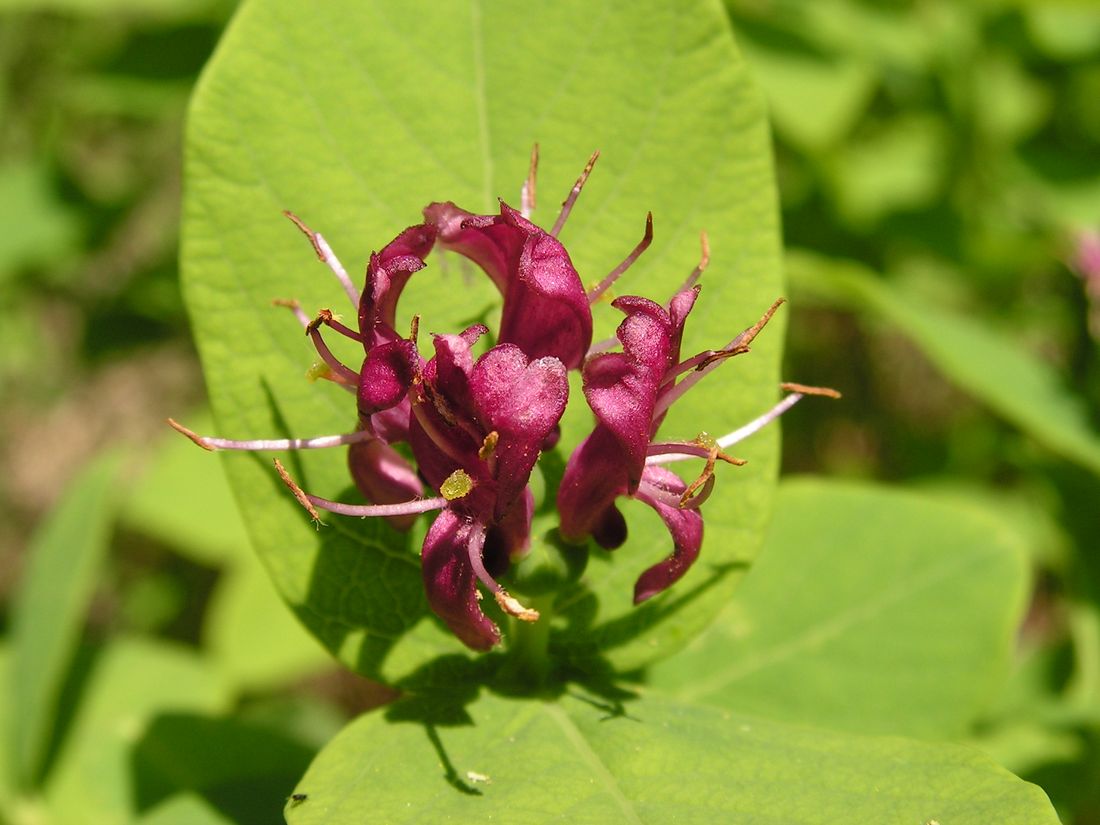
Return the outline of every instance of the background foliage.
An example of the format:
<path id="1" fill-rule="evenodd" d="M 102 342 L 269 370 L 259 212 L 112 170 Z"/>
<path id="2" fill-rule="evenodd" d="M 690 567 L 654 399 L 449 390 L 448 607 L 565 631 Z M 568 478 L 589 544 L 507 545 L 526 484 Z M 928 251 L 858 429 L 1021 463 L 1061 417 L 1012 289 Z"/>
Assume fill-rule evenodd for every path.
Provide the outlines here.
<path id="1" fill-rule="evenodd" d="M 783 376 L 842 388 L 843 403 L 798 407 L 785 420 L 782 459 L 783 481 L 761 557 L 713 628 L 679 656 L 616 685 L 619 693 L 541 704 L 482 694 L 463 718 L 445 715 L 426 726 L 401 719 L 400 705 L 344 723 L 393 694 L 336 666 L 275 595 L 211 458 L 160 431 L 168 414 L 204 430 L 202 386 L 176 280 L 182 118 L 188 95 L 233 9 L 227 3 L 135 0 L 107 3 L 0 1 L 0 208 L 1 394 L 4 631 L 0 818 L 12 822 L 273 822 L 296 787 L 312 797 L 286 809 L 292 822 L 316 821 L 326 797 L 355 812 L 374 786 L 339 769 L 378 744 L 406 758 L 378 764 L 377 784 L 420 783 L 440 806 L 498 802 L 536 822 L 567 786 L 603 776 L 587 806 L 660 822 L 688 804 L 664 778 L 691 769 L 713 784 L 750 778 L 736 798 L 790 820 L 812 822 L 849 808 L 874 766 L 878 788 L 912 786 L 888 764 L 928 764 L 928 804 L 905 796 L 913 821 L 1047 821 L 1041 795 L 993 768 L 994 762 L 1043 787 L 1065 823 L 1100 822 L 1100 547 L 1097 347 L 1085 274 L 1072 267 L 1079 232 L 1100 226 L 1099 15 L 1086 5 L 730 1 L 724 10 L 770 112 L 791 310 Z M 342 217 L 322 227 L 351 264 L 407 222 L 427 199 L 511 196 L 514 174 L 463 180 L 474 146 L 455 141 L 449 156 L 403 171 L 411 187 L 380 192 L 388 206 L 373 213 L 358 200 L 304 205 Z M 574 231 L 595 266 L 629 246 L 641 223 L 632 211 L 600 208 L 620 177 L 634 188 L 620 198 L 658 198 L 668 169 L 649 159 L 632 179 L 609 148 L 633 142 L 637 126 L 599 136 L 605 157 Z M 256 287 L 247 304 L 257 313 L 274 292 L 319 283 L 302 243 L 275 221 L 269 237 L 238 237 L 239 248 L 277 257 L 286 286 Z M 633 58 L 613 44 L 589 57 L 534 55 L 547 71 L 571 72 L 576 105 L 603 100 L 584 79 L 611 78 Z M 307 135 L 287 135 L 283 151 L 305 146 L 302 195 L 339 191 L 349 173 Z M 546 190 L 570 181 L 592 137 L 564 122 L 553 145 L 544 138 Z M 656 212 L 667 241 L 640 274 L 692 262 L 695 221 Z M 633 718 L 667 730 L 665 764 L 633 760 Z M 501 168 L 521 170 L 528 139 L 503 130 L 489 154 Z M 733 137 L 667 127 L 687 159 Z M 1013 816 L 949 788 L 979 788 L 1012 788 Z M 445 127 L 445 114 L 397 99 L 427 136 Z M 526 103 L 504 87 L 487 96 L 491 124 Z M 300 107 L 302 77 L 271 72 L 273 93 Z M 227 40 L 223 57 L 263 65 L 255 42 Z M 363 128 L 342 149 L 366 162 L 380 137 Z M 582 779 L 548 756 L 557 751 L 584 755 Z M 507 736 L 517 737 L 531 770 L 518 776 Z M 441 193 L 434 176 L 446 168 L 463 170 Z M 351 221 L 360 208 L 375 230 L 363 236 Z M 671 95 L 669 105 L 699 110 L 698 99 Z M 827 765 L 838 792 L 813 784 Z M 485 9 L 486 33 L 508 28 Z M 340 78 L 339 53 L 318 59 Z M 399 180 L 363 167 L 360 180 Z M 354 117 L 358 101 L 324 117 Z M 789 810 L 802 793 L 817 809 Z M 718 300 L 720 284 L 709 282 L 703 301 Z M 719 806 L 709 817 L 747 813 Z"/>

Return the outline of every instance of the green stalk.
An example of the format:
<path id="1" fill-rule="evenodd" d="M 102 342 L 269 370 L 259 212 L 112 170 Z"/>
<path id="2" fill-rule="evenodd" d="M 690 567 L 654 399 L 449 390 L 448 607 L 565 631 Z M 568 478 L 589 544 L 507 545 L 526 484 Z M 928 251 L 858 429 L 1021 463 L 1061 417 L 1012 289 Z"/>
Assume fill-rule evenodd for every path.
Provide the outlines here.
<path id="1" fill-rule="evenodd" d="M 512 618 L 510 625 L 508 659 L 505 671 L 511 679 L 528 689 L 544 685 L 551 671 L 552 662 L 548 650 L 554 593 L 528 600 L 528 606 L 540 613 L 538 621 L 528 622 Z"/>

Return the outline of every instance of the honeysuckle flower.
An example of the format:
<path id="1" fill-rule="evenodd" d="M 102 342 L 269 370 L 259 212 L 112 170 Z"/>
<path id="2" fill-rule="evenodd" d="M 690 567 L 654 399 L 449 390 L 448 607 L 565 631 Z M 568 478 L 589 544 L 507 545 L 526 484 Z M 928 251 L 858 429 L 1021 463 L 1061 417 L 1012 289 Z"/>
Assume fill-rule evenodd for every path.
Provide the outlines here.
<path id="1" fill-rule="evenodd" d="M 480 610 L 478 583 L 489 589 L 505 612 L 524 621 L 537 620 L 539 614 L 524 607 L 494 579 L 527 550 L 534 501 L 526 485 L 543 443 L 563 414 L 569 392 L 565 366 L 552 355 L 531 360 L 514 344 L 498 344 L 474 362 L 470 349 L 487 328 L 476 324 L 459 335 L 435 335 L 435 355 L 421 370 L 412 402 L 410 441 L 421 475 L 441 496 L 400 505 L 346 505 L 304 493 L 280 465 L 279 474 L 316 519 L 316 507 L 351 516 L 412 516 L 439 509 L 422 547 L 422 570 L 428 603 L 459 639 L 475 650 L 487 650 L 500 640 L 499 628 Z"/>
<path id="2" fill-rule="evenodd" d="M 431 487 L 439 487 L 458 470 L 473 481 L 470 493 L 454 501 L 436 520 L 425 539 L 422 555 L 424 581 L 429 604 L 461 640 L 474 649 L 487 649 L 500 640 L 499 630 L 479 609 L 477 588 L 479 582 L 491 591 L 507 612 L 524 620 L 537 617 L 510 598 L 493 577 L 527 551 L 534 500 L 526 485 L 544 442 L 560 421 L 569 394 L 565 365 L 552 355 L 530 360 L 516 344 L 498 344 L 474 362 L 470 349 L 487 328 L 477 324 L 459 335 L 435 336 L 435 357 L 426 365 L 414 404 L 410 442 L 421 473 Z"/>
<path id="3" fill-rule="evenodd" d="M 723 348 L 681 358 L 683 328 L 700 292 L 696 283 L 708 259 L 705 235 L 700 264 L 665 307 L 633 294 L 611 302 L 625 317 L 615 334 L 622 351 L 610 351 L 616 342 L 592 344 L 592 306 L 652 241 L 652 216 L 647 216 L 645 234 L 632 253 L 587 291 L 558 235 L 597 157 L 594 153 L 549 232 L 533 223 L 535 153 L 519 211 L 500 201 L 499 214 L 478 215 L 445 201 L 426 206 L 422 223 L 411 226 L 370 257 L 361 294 L 323 237 L 289 214 L 345 290 L 358 318 L 354 329 L 326 308 L 310 318 L 295 301 L 276 302 L 291 309 L 313 344 L 320 361 L 306 374 L 332 381 L 356 396 L 356 423 L 352 433 L 311 438 L 239 440 L 201 436 L 170 420 L 171 424 L 205 449 L 283 450 L 347 446 L 349 473 L 368 504 L 337 502 L 304 492 L 277 459 L 277 473 L 316 521 L 320 510 L 351 516 L 384 518 L 401 530 L 423 514 L 434 514 L 420 553 L 428 606 L 466 646 L 483 652 L 501 641 L 501 629 L 480 609 L 481 589 L 489 591 L 505 613 L 524 622 L 539 619 L 496 580 L 529 550 L 535 500 L 528 482 L 542 452 L 556 447 L 568 398 L 568 370 L 582 367 L 584 394 L 597 420 L 592 433 L 573 450 L 557 491 L 548 490 L 560 512 L 560 532 L 566 540 L 614 549 L 625 543 L 627 529 L 616 502 L 623 497 L 639 500 L 656 510 L 672 535 L 673 553 L 643 572 L 635 584 L 635 603 L 653 597 L 685 574 L 699 554 L 703 535 L 702 505 L 713 488 L 715 462 L 743 463 L 722 451 L 766 425 L 808 393 L 832 392 L 784 384 L 791 394 L 752 422 L 716 440 L 703 434 L 691 441 L 657 441 L 657 432 L 670 406 L 700 379 L 730 357 L 745 352 L 781 302 Z M 475 348 L 489 329 L 478 323 L 456 334 L 433 333 L 430 358 L 421 355 L 417 315 L 413 315 L 407 336 L 398 330 L 397 307 L 403 289 L 436 247 L 467 257 L 484 270 L 502 294 L 501 322 L 493 345 L 477 358 Z M 326 331 L 357 341 L 365 353 L 357 370 L 341 362 L 327 346 Z M 690 459 L 704 462 L 701 474 L 689 485 L 664 465 Z"/>
<path id="4" fill-rule="evenodd" d="M 408 340 L 401 337 L 394 328 L 396 307 L 400 294 L 411 275 L 423 268 L 436 239 L 433 227 L 422 225 L 408 227 L 380 251 L 371 254 L 367 269 L 365 288 L 360 294 L 322 236 L 309 229 L 296 215 L 285 213 L 310 240 L 320 259 L 336 274 L 357 311 L 358 330 L 349 329 L 330 310 L 322 309 L 314 320 L 309 320 L 295 302 L 283 302 L 295 312 L 314 344 L 324 366 L 319 374 L 357 393 L 358 429 L 364 434 L 349 447 L 348 466 L 356 486 L 368 501 L 380 504 L 396 504 L 420 495 L 422 487 L 415 470 L 390 444 L 408 440 L 410 409 L 407 392 L 422 363 L 415 346 L 415 329 Z M 339 362 L 328 348 L 320 331 L 323 326 L 361 343 L 366 354 L 358 373 Z M 387 517 L 392 526 L 404 530 L 412 524 L 416 516 L 396 515 Z"/>
<path id="5" fill-rule="evenodd" d="M 667 588 L 687 572 L 700 552 L 704 524 L 699 508 L 713 487 L 713 465 L 718 459 L 734 464 L 744 463 L 723 453 L 722 448 L 736 442 L 700 438 L 693 442 L 654 442 L 657 432 L 671 405 L 704 376 L 729 357 L 747 352 L 751 343 L 783 301 L 776 301 L 756 324 L 742 332 L 720 350 L 708 350 L 682 361 L 680 352 L 685 323 L 700 293 L 692 279 L 663 307 L 646 298 L 625 295 L 611 303 L 626 316 L 615 332 L 623 351 L 596 353 L 583 366 L 584 393 L 597 421 L 594 431 L 571 454 L 558 490 L 557 504 L 561 519 L 560 530 L 566 541 L 580 542 L 590 537 L 607 550 L 621 546 L 627 538 L 626 523 L 615 502 L 621 497 L 635 498 L 655 509 L 673 537 L 673 554 L 644 571 L 635 584 L 634 603 L 640 603 Z M 707 459 L 703 474 L 690 486 L 660 464 L 693 456 Z"/>

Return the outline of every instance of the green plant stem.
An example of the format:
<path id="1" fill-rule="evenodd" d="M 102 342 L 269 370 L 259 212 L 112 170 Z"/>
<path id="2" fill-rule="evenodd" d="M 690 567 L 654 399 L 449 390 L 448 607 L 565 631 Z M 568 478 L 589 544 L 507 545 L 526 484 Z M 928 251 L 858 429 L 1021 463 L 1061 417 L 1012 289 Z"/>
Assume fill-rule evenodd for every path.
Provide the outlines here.
<path id="1" fill-rule="evenodd" d="M 511 624 L 509 651 L 509 672 L 524 685 L 533 686 L 544 684 L 551 671 L 551 661 L 548 648 L 554 595 L 547 595 L 530 600 L 529 606 L 539 612 L 540 618 L 534 622 L 528 622 L 512 619 Z"/>

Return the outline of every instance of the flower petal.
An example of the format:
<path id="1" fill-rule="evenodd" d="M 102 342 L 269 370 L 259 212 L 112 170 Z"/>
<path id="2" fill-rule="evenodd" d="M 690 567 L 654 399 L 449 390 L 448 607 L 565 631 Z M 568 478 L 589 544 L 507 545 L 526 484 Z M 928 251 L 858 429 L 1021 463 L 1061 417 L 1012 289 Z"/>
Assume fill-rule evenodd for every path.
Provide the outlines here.
<path id="1" fill-rule="evenodd" d="M 359 313 L 359 329 L 368 351 L 372 345 L 394 338 L 395 311 L 401 292 L 411 275 L 425 266 L 424 260 L 432 249 L 436 239 L 436 228 L 429 224 L 421 224 L 407 228 L 379 252 L 373 253 L 368 264 L 366 286 L 360 298 Z"/>
<path id="2" fill-rule="evenodd" d="M 422 551 L 422 569 L 427 599 L 433 611 L 440 617 L 462 642 L 474 650 L 486 651 L 500 641 L 500 629 L 480 610 L 476 576 L 469 560 L 470 551 L 480 553 L 485 539 L 485 530 L 482 525 L 464 518 L 450 510 L 444 510 L 435 519 L 425 538 Z"/>
<path id="3" fill-rule="evenodd" d="M 557 358 L 549 357 L 530 360 L 517 345 L 503 343 L 493 348 L 477 361 L 470 375 L 470 389 L 479 418 L 486 432 L 497 432 L 497 439 L 492 458 L 493 475 L 500 486 L 494 519 L 499 519 L 525 488 L 545 440 L 551 434 L 564 412 L 568 396 L 568 379 L 565 367 Z"/>
<path id="4" fill-rule="evenodd" d="M 645 462 L 646 451 L 654 430 L 652 419 L 661 381 L 668 367 L 672 329 L 667 313 L 658 305 L 647 299 L 628 296 L 614 300 L 613 305 L 627 313 L 616 332 L 624 352 L 602 354 L 591 357 L 584 366 L 584 393 L 601 426 L 607 428 L 619 443 L 627 482 L 627 492 L 632 493 L 639 483 Z"/>
<path id="5" fill-rule="evenodd" d="M 423 493 L 423 487 L 415 471 L 405 459 L 390 446 L 378 438 L 370 438 L 350 445 L 348 453 L 349 469 L 356 486 L 368 501 L 374 504 L 398 504 L 418 498 Z M 419 514 L 388 516 L 387 520 L 395 529 L 404 530 L 410 527 Z"/>
<path id="6" fill-rule="evenodd" d="M 665 590 L 685 574 L 698 557 L 703 537 L 703 519 L 698 509 L 684 509 L 666 504 L 651 493 L 669 493 L 679 497 L 686 489 L 686 485 L 680 478 L 670 471 L 658 466 L 647 466 L 635 497 L 653 507 L 665 523 L 674 541 L 674 551 L 669 557 L 647 569 L 636 581 L 634 593 L 634 603 L 638 604 Z"/>
<path id="7" fill-rule="evenodd" d="M 591 536 L 602 546 L 608 549 L 621 545 L 625 538 L 625 525 L 615 506 L 615 499 L 627 493 L 627 476 L 623 468 L 622 452 L 618 441 L 607 427 L 598 424 L 594 431 L 578 446 L 569 459 L 558 489 L 557 506 L 560 516 L 559 530 L 567 541 L 579 542 Z"/>
<path id="8" fill-rule="evenodd" d="M 440 245 L 474 261 L 489 275 L 504 297 L 499 342 L 517 344 L 531 358 L 555 356 L 569 369 L 579 367 L 591 343 L 592 319 L 587 294 L 566 250 L 558 240 L 525 218 L 517 211 L 501 202 L 499 216 L 476 216 L 461 210 L 452 203 L 433 203 L 424 210 L 426 221 L 437 229 Z"/>
<path id="9" fill-rule="evenodd" d="M 368 418 L 376 413 L 395 407 L 404 399 L 421 365 L 415 345 L 410 340 L 399 339 L 372 347 L 368 352 L 360 369 L 357 399 L 360 417 Z"/>

